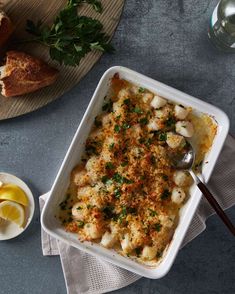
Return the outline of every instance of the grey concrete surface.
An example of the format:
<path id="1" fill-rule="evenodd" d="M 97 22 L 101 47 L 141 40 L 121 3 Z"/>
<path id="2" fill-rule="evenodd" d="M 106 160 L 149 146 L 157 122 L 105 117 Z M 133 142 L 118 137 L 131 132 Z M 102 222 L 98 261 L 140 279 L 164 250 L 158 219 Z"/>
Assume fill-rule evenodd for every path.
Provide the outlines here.
<path id="1" fill-rule="evenodd" d="M 227 54 L 218 51 L 212 47 L 207 38 L 207 29 L 211 13 L 216 4 L 217 0 L 145 0 L 127 0 L 120 24 L 113 40 L 116 50 L 115 55 L 104 55 L 92 70 L 75 88 L 53 103 L 36 112 L 17 118 L 6 121 L 0 122 L 0 170 L 15 174 L 27 182 L 33 191 L 36 202 L 36 212 L 32 223 L 25 233 L 19 237 L 10 241 L 0 243 L 0 294 L 7 294 L 59 294 L 66 293 L 59 257 L 43 257 L 41 251 L 38 200 L 39 195 L 49 190 L 68 147 L 100 77 L 107 68 L 114 65 L 123 65 L 131 68 L 211 103 L 223 109 L 231 119 L 231 132 L 235 133 L 235 55 Z M 234 238 L 232 238 L 216 216 L 208 220 L 206 231 L 187 246 L 180 252 L 169 274 L 164 279 L 153 281 L 144 278 L 128 287 L 115 292 L 133 294 L 134 293 L 179 294 L 183 293 L 198 294 L 235 294 L 235 253 Z M 228 213 L 235 223 L 235 208 L 231 208 Z"/>

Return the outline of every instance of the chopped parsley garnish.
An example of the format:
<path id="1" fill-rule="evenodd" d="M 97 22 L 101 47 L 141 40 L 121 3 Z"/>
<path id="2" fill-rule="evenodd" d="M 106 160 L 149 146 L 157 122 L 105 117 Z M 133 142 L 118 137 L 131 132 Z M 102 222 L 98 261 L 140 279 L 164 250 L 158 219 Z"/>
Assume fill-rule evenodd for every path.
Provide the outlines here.
<path id="1" fill-rule="evenodd" d="M 173 127 L 175 125 L 176 121 L 174 117 L 172 116 L 171 116 L 165 121 L 165 125 L 168 127 Z"/>
<path id="2" fill-rule="evenodd" d="M 161 141 L 166 141 L 167 139 L 167 134 L 163 132 L 159 134 L 158 139 Z"/>
<path id="3" fill-rule="evenodd" d="M 114 195 L 116 199 L 117 197 L 117 199 L 121 197 L 121 190 L 118 188 L 117 187 L 114 191 Z"/>
<path id="4" fill-rule="evenodd" d="M 139 87 L 138 92 L 140 93 L 144 93 L 145 92 L 145 88 L 141 87 Z"/>
<path id="5" fill-rule="evenodd" d="M 162 174 L 162 178 L 166 181 L 168 180 L 168 176 L 164 174 Z"/>
<path id="6" fill-rule="evenodd" d="M 84 209 L 80 206 L 79 206 L 75 209 L 80 210 Z"/>
<path id="7" fill-rule="evenodd" d="M 122 128 L 118 125 L 115 125 L 114 127 L 114 131 L 117 133 L 119 133 L 121 129 Z"/>
<path id="8" fill-rule="evenodd" d="M 154 229 L 158 232 L 160 232 L 162 227 L 161 223 L 159 222 L 154 225 Z"/>
<path id="9" fill-rule="evenodd" d="M 102 177 L 101 181 L 105 184 L 109 185 L 113 183 L 112 179 L 111 179 L 107 176 L 106 175 Z"/>
<path id="10" fill-rule="evenodd" d="M 122 185 L 123 181 L 123 178 L 119 173 L 115 173 L 113 176 L 113 180 L 118 183 L 121 183 Z"/>
<path id="11" fill-rule="evenodd" d="M 112 150 L 113 149 L 115 144 L 113 143 L 112 143 L 109 145 L 109 149 Z"/>
<path id="12" fill-rule="evenodd" d="M 125 161 L 121 163 L 121 166 L 124 167 L 128 165 L 128 163 L 129 162 Z"/>
<path id="13" fill-rule="evenodd" d="M 111 170 L 115 168 L 113 164 L 111 162 L 107 162 L 105 166 L 106 169 Z"/>
<path id="14" fill-rule="evenodd" d="M 146 178 L 146 176 L 145 175 L 141 175 L 140 178 L 141 180 L 145 180 Z"/>
<path id="15" fill-rule="evenodd" d="M 126 99 L 123 101 L 125 105 L 130 105 L 130 101 L 131 102 L 129 98 L 127 99 Z"/>
<path id="16" fill-rule="evenodd" d="M 126 183 L 127 184 L 132 184 L 133 182 L 133 181 L 127 178 L 122 176 L 118 173 L 115 173 L 112 178 L 114 181 L 120 184 Z"/>
<path id="17" fill-rule="evenodd" d="M 142 136 L 139 140 L 139 143 L 142 144 L 146 141 L 145 140 Z"/>
<path id="18" fill-rule="evenodd" d="M 124 122 L 122 126 L 123 129 L 127 129 L 131 128 L 131 125 L 125 122 Z"/>
<path id="19" fill-rule="evenodd" d="M 153 217 L 157 215 L 157 212 L 149 208 L 148 210 L 150 211 L 150 216 Z"/>
<path id="20" fill-rule="evenodd" d="M 132 214 L 136 214 L 137 213 L 137 209 L 134 207 L 128 207 L 127 209 L 128 213 Z"/>
<path id="21" fill-rule="evenodd" d="M 88 156 L 93 155 L 93 154 L 98 155 L 97 150 L 97 149 L 94 145 L 90 144 L 87 144 L 85 147 L 85 151 Z"/>
<path id="22" fill-rule="evenodd" d="M 121 117 L 121 115 L 117 115 L 119 116 L 116 116 L 116 120 L 119 120 Z"/>
<path id="23" fill-rule="evenodd" d="M 150 160 L 153 165 L 156 164 L 156 159 L 154 155 L 151 155 Z"/>
<path id="24" fill-rule="evenodd" d="M 126 178 L 127 177 L 123 177 L 123 179 L 124 183 L 129 184 L 130 184 L 134 183 L 134 181 Z"/>
<path id="25" fill-rule="evenodd" d="M 135 252 L 137 256 L 138 257 L 139 257 L 142 251 L 142 248 L 141 247 L 137 247 L 136 249 L 135 247 Z"/>
<path id="26" fill-rule="evenodd" d="M 148 147 L 151 145 L 152 141 L 151 137 L 150 139 L 149 137 L 146 141 L 145 146 Z"/>
<path id="27" fill-rule="evenodd" d="M 82 221 L 78 220 L 77 223 L 78 228 L 83 228 L 85 224 L 84 221 Z"/>
<path id="28" fill-rule="evenodd" d="M 148 120 L 145 116 L 143 119 L 142 117 L 139 121 L 140 124 L 143 125 L 147 125 L 148 124 Z"/>
<path id="29" fill-rule="evenodd" d="M 114 211 L 113 213 L 114 207 L 110 205 L 107 205 L 107 206 L 103 208 L 102 212 L 104 213 L 106 219 L 110 219 L 114 217 L 115 215 Z"/>
<path id="30" fill-rule="evenodd" d="M 109 101 L 103 105 L 102 110 L 104 111 L 111 112 L 112 110 L 113 103 L 111 100 Z"/>
<path id="31" fill-rule="evenodd" d="M 170 195 L 170 191 L 167 189 L 165 189 L 162 194 L 161 196 L 161 200 L 163 200 L 168 199 L 168 198 Z"/>
<path id="32" fill-rule="evenodd" d="M 118 217 L 119 221 L 122 222 L 122 221 L 127 215 L 127 209 L 124 205 L 122 208 L 122 210 Z"/>
<path id="33" fill-rule="evenodd" d="M 142 114 L 143 112 L 140 108 L 136 107 L 131 111 L 138 114 Z"/>

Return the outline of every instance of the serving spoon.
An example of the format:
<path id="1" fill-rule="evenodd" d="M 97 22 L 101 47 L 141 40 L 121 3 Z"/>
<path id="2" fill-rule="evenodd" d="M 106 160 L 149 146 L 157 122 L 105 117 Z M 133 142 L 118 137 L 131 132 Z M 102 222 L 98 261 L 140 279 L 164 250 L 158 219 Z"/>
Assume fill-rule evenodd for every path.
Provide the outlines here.
<path id="1" fill-rule="evenodd" d="M 195 152 L 192 146 L 188 141 L 187 143 L 187 147 L 181 153 L 177 153 L 171 154 L 171 158 L 173 167 L 179 170 L 188 170 L 191 175 L 197 186 L 203 194 L 209 203 L 213 208 L 217 214 L 221 219 L 233 235 L 235 236 L 235 228 L 234 226 L 228 217 L 220 206 L 217 201 L 207 187 L 199 178 L 195 173 L 193 170 L 193 167 L 195 159 Z"/>

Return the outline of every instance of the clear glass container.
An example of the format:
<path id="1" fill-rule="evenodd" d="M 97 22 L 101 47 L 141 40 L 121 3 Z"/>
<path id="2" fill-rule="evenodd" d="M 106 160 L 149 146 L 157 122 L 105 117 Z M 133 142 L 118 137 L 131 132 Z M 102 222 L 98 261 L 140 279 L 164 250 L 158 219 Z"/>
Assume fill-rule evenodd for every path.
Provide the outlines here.
<path id="1" fill-rule="evenodd" d="M 208 34 L 209 38 L 216 47 L 225 51 L 231 52 L 235 52 L 235 0 L 221 0 L 216 7 L 212 15 L 209 28 Z"/>

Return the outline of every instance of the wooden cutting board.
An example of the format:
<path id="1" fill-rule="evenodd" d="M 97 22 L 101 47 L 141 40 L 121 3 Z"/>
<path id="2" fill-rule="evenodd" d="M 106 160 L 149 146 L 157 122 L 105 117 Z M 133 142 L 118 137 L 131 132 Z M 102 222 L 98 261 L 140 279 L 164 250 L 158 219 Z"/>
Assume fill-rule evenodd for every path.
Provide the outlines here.
<path id="1" fill-rule="evenodd" d="M 40 58 L 59 69 L 60 75 L 58 79 L 53 85 L 30 94 L 18 97 L 6 98 L 0 95 L 0 120 L 14 117 L 31 112 L 49 103 L 58 98 L 79 82 L 89 71 L 101 56 L 101 52 L 90 52 L 82 61 L 78 67 L 61 66 L 50 60 L 47 48 L 37 44 L 24 44 L 22 45 L 11 45 L 11 48 L 24 51 L 30 54 Z M 45 0 L 3 0 L 1 8 L 8 14 L 15 26 L 15 31 L 11 39 L 24 39 L 30 36 L 25 31 L 26 20 L 29 19 L 36 21 L 40 19 L 44 22 L 50 24 L 61 9 L 63 8 L 67 1 L 65 0 L 55 0 L 51 1 Z M 119 21 L 125 0 L 101 0 L 103 7 L 103 13 L 101 14 L 96 13 L 90 6 L 84 4 L 79 11 L 80 14 L 92 17 L 98 19 L 103 23 L 105 32 L 110 36 L 112 36 Z"/>

